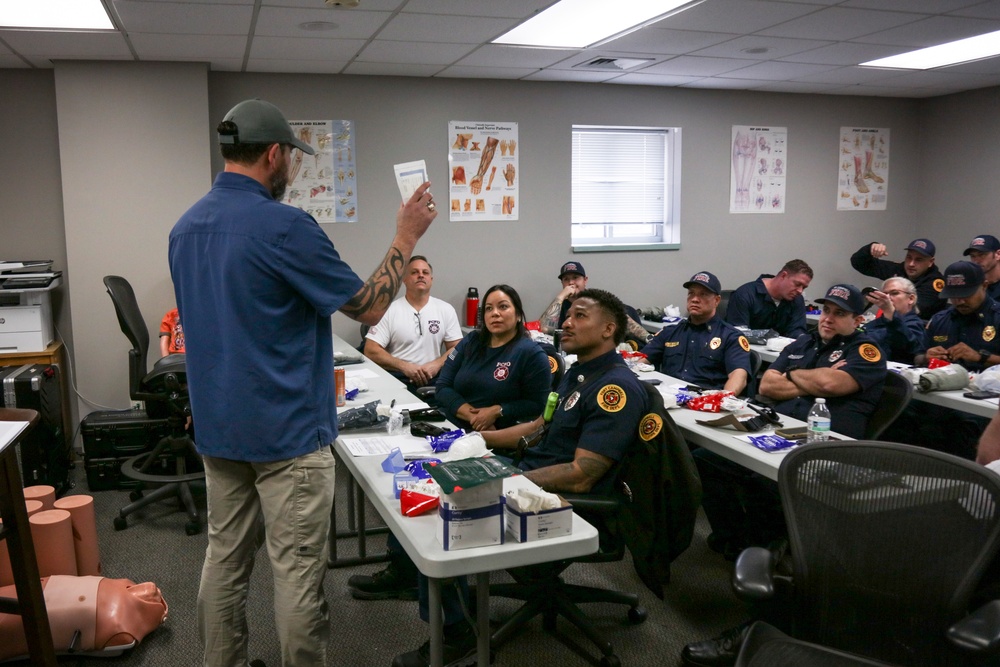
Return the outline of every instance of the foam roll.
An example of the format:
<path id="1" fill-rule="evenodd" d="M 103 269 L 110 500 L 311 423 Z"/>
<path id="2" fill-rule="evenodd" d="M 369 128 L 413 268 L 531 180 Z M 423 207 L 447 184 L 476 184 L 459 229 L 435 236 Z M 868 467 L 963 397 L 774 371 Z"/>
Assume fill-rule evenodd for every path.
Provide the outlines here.
<path id="1" fill-rule="evenodd" d="M 23 491 L 25 500 L 38 500 L 42 502 L 43 506 L 43 510 L 50 510 L 54 509 L 55 495 L 55 491 L 54 487 L 47 485 L 36 485 L 25 487 Z"/>
<path id="2" fill-rule="evenodd" d="M 29 519 L 36 513 L 45 509 L 43 505 L 42 501 L 36 500 L 25 500 L 26 509 L 26 513 Z"/>
<path id="3" fill-rule="evenodd" d="M 0 540 L 0 587 L 12 585 L 14 582 L 12 570 L 9 559 L 9 553 L 7 545 L 7 540 Z M 37 500 L 26 500 L 26 512 L 29 519 L 34 514 L 42 510 L 42 502 Z M 2 522 L 0 522 L 0 527 L 2 527 Z"/>
<path id="4" fill-rule="evenodd" d="M 64 497 L 55 501 L 55 508 L 68 511 L 71 516 L 74 546 L 77 568 L 79 576 L 99 576 L 101 572 L 101 565 L 93 497 L 86 495 L 74 495 Z"/>
<path id="5" fill-rule="evenodd" d="M 60 509 L 38 511 L 29 520 L 40 576 L 63 575 L 77 576 L 77 568 L 73 537 L 72 518 L 68 511 Z"/>

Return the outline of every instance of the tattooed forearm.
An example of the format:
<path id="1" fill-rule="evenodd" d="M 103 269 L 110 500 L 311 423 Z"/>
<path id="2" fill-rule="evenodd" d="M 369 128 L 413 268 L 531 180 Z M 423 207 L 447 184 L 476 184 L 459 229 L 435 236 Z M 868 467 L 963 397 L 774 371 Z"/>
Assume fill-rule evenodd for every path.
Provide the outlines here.
<path id="1" fill-rule="evenodd" d="M 626 320 L 628 333 L 635 338 L 641 341 L 647 340 L 649 336 L 649 332 L 632 318 L 627 317 Z"/>
<path id="2" fill-rule="evenodd" d="M 341 308 L 341 312 L 356 319 L 367 314 L 375 315 L 380 319 L 400 288 L 402 273 L 407 259 L 399 249 L 392 245 L 383 260 L 360 290 Z"/>
<path id="3" fill-rule="evenodd" d="M 558 297 L 548 306 L 540 318 L 540 327 L 543 333 L 552 334 L 555 330 L 559 328 L 560 323 L 558 319 L 561 310 L 562 302 Z"/>
<path id="4" fill-rule="evenodd" d="M 575 462 L 583 473 L 590 481 L 591 486 L 599 480 L 610 470 L 612 463 L 610 459 L 591 457 L 577 457 Z"/>

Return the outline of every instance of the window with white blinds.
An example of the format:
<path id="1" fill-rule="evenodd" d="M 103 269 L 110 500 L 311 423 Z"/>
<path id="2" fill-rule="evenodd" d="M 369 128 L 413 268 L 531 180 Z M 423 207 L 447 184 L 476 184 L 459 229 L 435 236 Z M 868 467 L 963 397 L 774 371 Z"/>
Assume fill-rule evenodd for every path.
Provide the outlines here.
<path id="1" fill-rule="evenodd" d="M 572 132 L 572 200 L 571 223 L 573 249 L 579 251 L 679 248 L 680 128 L 649 128 L 574 126 Z"/>

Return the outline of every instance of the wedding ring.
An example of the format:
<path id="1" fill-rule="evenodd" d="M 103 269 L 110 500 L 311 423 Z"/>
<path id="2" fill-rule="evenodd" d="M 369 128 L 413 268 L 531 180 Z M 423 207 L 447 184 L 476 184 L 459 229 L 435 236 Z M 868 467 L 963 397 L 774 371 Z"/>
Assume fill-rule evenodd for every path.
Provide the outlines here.
<path id="1" fill-rule="evenodd" d="M 432 202 L 428 202 L 426 205 L 427 208 L 432 211 L 436 209 L 436 205 Z"/>

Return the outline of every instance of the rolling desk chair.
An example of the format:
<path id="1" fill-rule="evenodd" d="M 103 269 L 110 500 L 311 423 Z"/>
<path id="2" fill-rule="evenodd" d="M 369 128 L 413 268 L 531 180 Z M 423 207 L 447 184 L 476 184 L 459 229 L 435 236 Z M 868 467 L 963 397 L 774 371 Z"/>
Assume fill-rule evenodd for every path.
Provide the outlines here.
<path id="1" fill-rule="evenodd" d="M 0 421 L 28 422 L 28 427 L 23 431 L 5 448 L 0 450 L 0 519 L 3 523 L 0 529 L 0 538 L 7 541 L 10 564 L 14 577 L 17 599 L 0 598 L 0 613 L 21 615 L 26 639 L 32 664 L 44 667 L 56 667 L 57 663 L 43 592 L 26 510 L 16 448 L 18 444 L 39 421 L 39 414 L 33 410 L 7 408 L 0 410 Z"/>
<path id="2" fill-rule="evenodd" d="M 143 483 L 164 484 L 144 497 L 142 489 L 130 493 L 131 503 L 122 508 L 114 521 L 115 530 L 122 530 L 127 527 L 127 515 L 163 498 L 177 496 L 188 515 L 185 531 L 190 536 L 201 531 L 200 517 L 191 493 L 192 484 L 204 485 L 205 473 L 200 469 L 200 457 L 195 449 L 193 440 L 185 428 L 190 412 L 186 383 L 185 356 L 177 354 L 160 358 L 148 374 L 146 362 L 149 343 L 149 334 L 131 286 L 124 278 L 117 276 L 105 276 L 104 283 L 113 302 L 121 329 L 133 346 L 129 353 L 129 395 L 133 400 L 144 401 L 147 414 L 152 418 L 167 418 L 172 433 L 159 441 L 153 451 L 130 457 L 122 467 L 122 474 Z M 150 474 L 151 467 L 159 461 L 162 456 L 173 457 L 175 474 L 169 475 Z M 197 469 L 189 472 L 189 464 Z"/>
<path id="3" fill-rule="evenodd" d="M 911 382 L 899 374 L 891 371 L 886 374 L 883 392 L 875 411 L 869 418 L 865 432 L 865 438 L 871 440 L 878 440 L 880 435 L 898 418 L 906 408 L 912 398 L 913 388 Z"/>
<path id="4" fill-rule="evenodd" d="M 733 588 L 741 598 L 757 601 L 779 599 L 788 605 L 793 641 L 765 627 L 759 633 L 760 641 L 745 641 L 738 664 L 778 666 L 880 664 L 819 659 L 825 647 L 879 661 L 912 667 L 968 667 L 991 655 L 995 659 L 1000 642 L 1000 602 L 994 600 L 975 610 L 974 598 L 984 583 L 996 583 L 983 576 L 1000 552 L 1000 476 L 967 460 L 920 447 L 871 441 L 816 443 L 789 451 L 778 472 L 781 501 L 789 531 L 792 576 L 775 574 L 775 556 L 767 549 L 752 547 L 739 554 L 733 576 Z M 754 661 L 751 655 L 768 647 L 771 659 Z"/>

